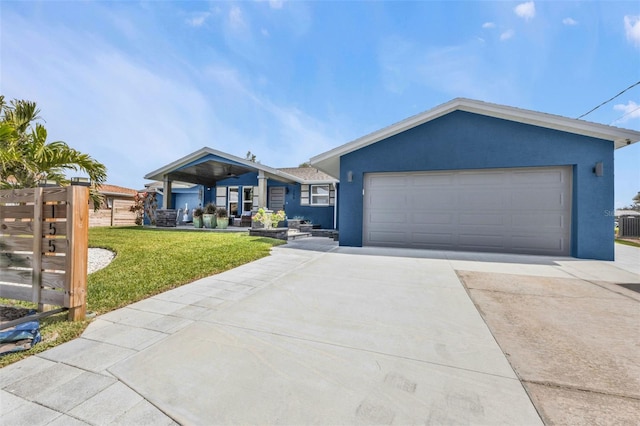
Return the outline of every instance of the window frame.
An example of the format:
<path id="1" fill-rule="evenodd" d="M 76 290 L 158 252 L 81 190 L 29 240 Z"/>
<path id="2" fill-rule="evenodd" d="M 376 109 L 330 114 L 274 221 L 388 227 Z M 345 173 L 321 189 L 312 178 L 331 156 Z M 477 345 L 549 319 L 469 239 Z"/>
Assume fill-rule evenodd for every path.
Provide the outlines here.
<path id="1" fill-rule="evenodd" d="M 330 206 L 331 196 L 331 184 L 311 184 L 309 190 L 309 204 L 312 206 Z M 314 194 L 314 188 L 322 187 L 326 188 L 326 194 Z M 322 198 L 326 198 L 326 202 L 317 202 L 316 199 L 321 197 Z"/>

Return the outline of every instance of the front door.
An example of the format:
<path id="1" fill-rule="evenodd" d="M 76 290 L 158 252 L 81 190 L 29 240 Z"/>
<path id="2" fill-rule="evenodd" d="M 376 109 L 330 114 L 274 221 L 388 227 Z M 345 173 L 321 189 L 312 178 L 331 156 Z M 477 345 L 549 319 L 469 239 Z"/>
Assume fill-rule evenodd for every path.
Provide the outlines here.
<path id="1" fill-rule="evenodd" d="M 273 211 L 284 210 L 285 194 L 285 187 L 270 187 L 268 193 L 268 208 Z"/>

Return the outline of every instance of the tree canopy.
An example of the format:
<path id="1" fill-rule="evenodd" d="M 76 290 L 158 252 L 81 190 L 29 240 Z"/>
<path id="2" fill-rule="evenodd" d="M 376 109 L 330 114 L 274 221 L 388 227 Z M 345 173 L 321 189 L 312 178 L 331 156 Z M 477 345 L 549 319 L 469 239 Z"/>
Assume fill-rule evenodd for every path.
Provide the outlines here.
<path id="1" fill-rule="evenodd" d="M 70 147 L 63 141 L 47 142 L 47 132 L 44 126 L 40 121 L 39 110 L 35 102 L 15 99 L 7 103 L 4 96 L 0 94 L 0 189 L 23 188 L 37 187 L 40 181 L 52 181 L 61 186 L 69 185 L 69 181 L 65 174 L 67 170 L 81 171 L 87 174 L 92 181 L 91 197 L 95 204 L 100 202 L 100 195 L 95 188 L 106 181 L 107 171 L 105 166 L 88 155 Z"/>

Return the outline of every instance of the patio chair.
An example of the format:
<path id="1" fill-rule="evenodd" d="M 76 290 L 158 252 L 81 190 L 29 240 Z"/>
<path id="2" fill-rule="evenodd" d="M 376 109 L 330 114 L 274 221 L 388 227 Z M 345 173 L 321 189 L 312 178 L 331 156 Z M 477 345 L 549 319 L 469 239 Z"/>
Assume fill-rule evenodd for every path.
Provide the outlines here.
<path id="1" fill-rule="evenodd" d="M 243 213 L 242 211 L 240 226 L 243 227 L 251 227 L 252 223 L 252 212 L 250 211 L 244 211 Z"/>

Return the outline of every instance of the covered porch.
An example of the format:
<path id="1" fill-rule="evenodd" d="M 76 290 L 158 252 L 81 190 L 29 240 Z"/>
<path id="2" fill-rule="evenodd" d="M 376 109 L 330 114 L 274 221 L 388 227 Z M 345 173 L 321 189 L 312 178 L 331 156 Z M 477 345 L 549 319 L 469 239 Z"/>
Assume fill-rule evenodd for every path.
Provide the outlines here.
<path id="1" fill-rule="evenodd" d="M 206 147 L 199 150 L 146 175 L 144 178 L 162 182 L 161 197 L 158 206 L 159 210 L 184 209 L 190 215 L 196 207 L 203 207 L 209 203 L 226 208 L 231 218 L 238 218 L 260 208 L 270 208 L 272 203 L 281 210 L 284 206 L 284 193 L 288 191 L 288 186 L 302 183 L 300 178 L 267 166 Z M 279 186 L 279 191 L 269 192 L 269 186 Z M 174 183 L 180 183 L 180 189 L 174 188 Z M 184 184 L 191 184 L 190 188 L 184 189 Z M 233 226 L 237 223 L 229 222 Z"/>

